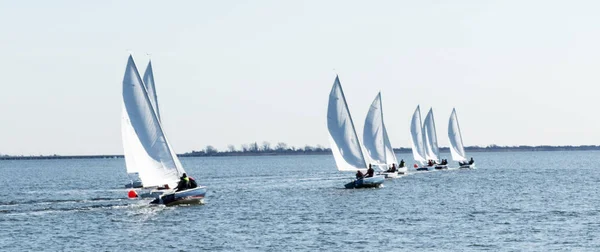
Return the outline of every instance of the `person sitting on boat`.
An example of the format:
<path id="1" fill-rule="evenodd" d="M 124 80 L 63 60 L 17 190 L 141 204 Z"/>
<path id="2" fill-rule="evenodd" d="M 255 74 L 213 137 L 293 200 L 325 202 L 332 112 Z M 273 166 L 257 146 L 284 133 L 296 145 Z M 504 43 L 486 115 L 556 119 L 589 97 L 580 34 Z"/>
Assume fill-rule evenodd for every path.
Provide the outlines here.
<path id="1" fill-rule="evenodd" d="M 359 170 L 357 170 L 356 177 L 357 181 L 358 179 L 362 179 L 364 176 L 364 174 Z"/>
<path id="2" fill-rule="evenodd" d="M 189 179 L 190 184 L 189 185 L 190 187 L 188 188 L 196 188 L 197 186 L 197 182 L 192 177 L 188 177 Z"/>
<path id="3" fill-rule="evenodd" d="M 470 165 L 474 163 L 474 160 L 472 156 L 469 162 L 469 166 Z"/>
<path id="4" fill-rule="evenodd" d="M 182 173 L 184 174 L 180 177 L 180 180 L 177 187 L 175 189 L 176 191 L 180 191 L 185 190 L 189 188 L 190 188 L 190 182 L 189 177 L 187 177 L 186 173 Z"/>
<path id="5" fill-rule="evenodd" d="M 405 162 L 402 158 L 399 165 L 400 169 L 401 168 L 405 166 Z"/>
<path id="6" fill-rule="evenodd" d="M 367 173 L 365 177 L 373 177 L 374 175 L 374 171 L 370 163 L 369 165 L 369 169 L 368 167 Z"/>
<path id="7" fill-rule="evenodd" d="M 428 166 L 433 166 L 434 163 L 433 160 L 428 160 Z"/>
<path id="8" fill-rule="evenodd" d="M 385 172 L 396 172 L 396 167 L 394 163 L 392 163 L 392 166 Z"/>

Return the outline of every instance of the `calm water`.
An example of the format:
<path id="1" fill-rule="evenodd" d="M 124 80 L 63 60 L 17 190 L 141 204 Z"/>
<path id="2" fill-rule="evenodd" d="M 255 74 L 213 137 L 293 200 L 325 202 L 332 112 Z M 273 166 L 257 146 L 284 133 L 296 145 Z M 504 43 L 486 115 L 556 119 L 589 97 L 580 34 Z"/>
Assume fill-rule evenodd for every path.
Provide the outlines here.
<path id="1" fill-rule="evenodd" d="M 39 251 L 79 250 L 90 251 L 199 251 L 287 251 L 294 250 L 341 251 L 362 250 L 385 251 L 600 251 L 600 197 L 597 185 L 600 181 L 600 168 L 595 162 L 600 158 L 600 152 L 511 152 L 507 153 L 473 153 L 479 170 L 456 170 L 413 173 L 398 179 L 386 181 L 384 188 L 353 190 L 342 189 L 354 174 L 337 172 L 332 156 L 219 157 L 215 158 L 183 158 L 186 171 L 209 188 L 205 205 L 171 207 L 149 206 L 149 200 L 128 200 L 122 185 L 128 181 L 122 159 L 0 161 L 0 251 L 34 250 Z"/>

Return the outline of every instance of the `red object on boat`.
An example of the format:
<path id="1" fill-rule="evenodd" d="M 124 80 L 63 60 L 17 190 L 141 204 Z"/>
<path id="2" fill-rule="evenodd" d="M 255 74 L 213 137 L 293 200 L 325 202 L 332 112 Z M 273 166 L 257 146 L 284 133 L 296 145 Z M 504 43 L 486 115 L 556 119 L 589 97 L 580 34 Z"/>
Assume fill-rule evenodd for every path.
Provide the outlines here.
<path id="1" fill-rule="evenodd" d="M 128 197 L 130 198 L 134 198 L 138 197 L 138 194 L 134 191 L 136 190 L 130 190 L 128 193 Z"/>
<path id="2" fill-rule="evenodd" d="M 414 168 L 418 168 L 418 165 L 416 164 L 414 164 Z"/>

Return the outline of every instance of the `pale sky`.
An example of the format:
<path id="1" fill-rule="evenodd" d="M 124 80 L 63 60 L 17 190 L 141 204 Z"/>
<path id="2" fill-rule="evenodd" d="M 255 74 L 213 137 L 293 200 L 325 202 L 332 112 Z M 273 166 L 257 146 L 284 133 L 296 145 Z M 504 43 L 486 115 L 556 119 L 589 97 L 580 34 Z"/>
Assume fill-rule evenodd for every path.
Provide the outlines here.
<path id="1" fill-rule="evenodd" d="M 177 153 L 202 149 L 208 144 L 224 150 L 228 144 L 239 145 L 255 141 L 284 142 L 294 146 L 317 145 L 329 146 L 326 122 L 327 99 L 335 77 L 338 72 L 359 136 L 368 108 L 378 91 L 382 91 L 385 121 L 393 147 L 410 147 L 409 127 L 412 113 L 419 103 L 424 117 L 430 107 L 434 108 L 438 138 L 441 146 L 447 146 L 447 124 L 452 108 L 456 106 L 465 145 L 600 145 L 599 89 L 600 79 L 600 1 L 591 1 L 244 1 L 0 1 L 0 114 L 0 154 L 122 154 L 120 126 L 122 81 L 129 50 L 142 72 L 151 53 L 162 120 L 169 140 Z"/>

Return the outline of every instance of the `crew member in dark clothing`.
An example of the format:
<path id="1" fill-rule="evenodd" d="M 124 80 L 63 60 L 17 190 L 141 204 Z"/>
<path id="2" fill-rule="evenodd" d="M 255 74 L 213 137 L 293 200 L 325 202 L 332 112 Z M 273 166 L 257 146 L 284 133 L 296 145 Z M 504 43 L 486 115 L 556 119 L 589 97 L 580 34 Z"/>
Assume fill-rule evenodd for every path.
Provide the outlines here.
<path id="1" fill-rule="evenodd" d="M 357 181 L 358 179 L 362 179 L 364 176 L 364 174 L 359 170 L 357 170 L 356 177 Z"/>
<path id="2" fill-rule="evenodd" d="M 396 167 L 394 163 L 392 163 L 392 166 L 387 169 L 386 172 L 394 172 L 396 171 Z"/>
<path id="3" fill-rule="evenodd" d="M 180 180 L 177 187 L 175 189 L 176 191 L 180 191 L 185 190 L 192 187 L 190 185 L 190 181 L 189 177 L 187 177 L 186 173 L 182 173 L 184 174 L 180 177 Z"/>
<path id="4" fill-rule="evenodd" d="M 405 161 L 402 159 L 400 162 L 399 167 L 401 168 L 405 166 Z"/>
<path id="5" fill-rule="evenodd" d="M 370 163 L 369 165 L 369 169 L 368 167 L 367 173 L 365 177 L 373 177 L 374 175 L 374 171 Z"/>
<path id="6" fill-rule="evenodd" d="M 469 166 L 470 165 L 474 163 L 474 158 L 473 160 L 472 156 L 469 162 Z"/>
<path id="7" fill-rule="evenodd" d="M 197 182 L 192 177 L 188 177 L 190 182 L 190 187 L 188 188 L 196 188 L 197 186 Z"/>

